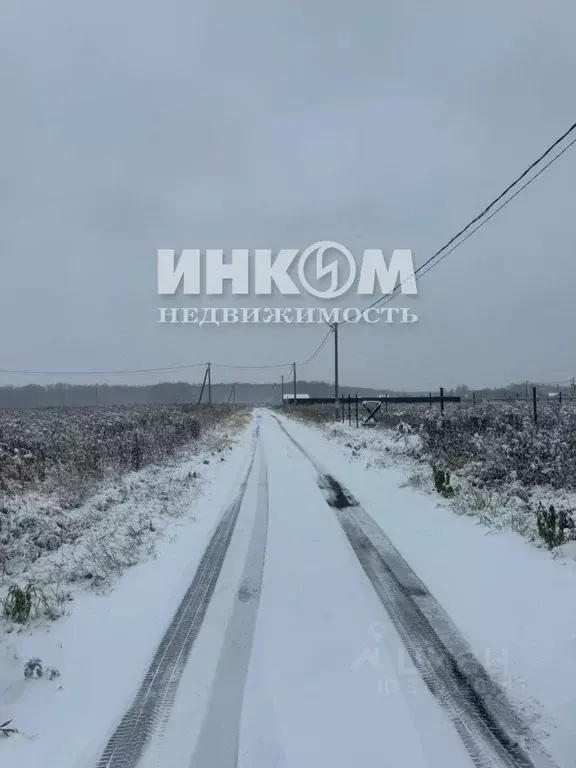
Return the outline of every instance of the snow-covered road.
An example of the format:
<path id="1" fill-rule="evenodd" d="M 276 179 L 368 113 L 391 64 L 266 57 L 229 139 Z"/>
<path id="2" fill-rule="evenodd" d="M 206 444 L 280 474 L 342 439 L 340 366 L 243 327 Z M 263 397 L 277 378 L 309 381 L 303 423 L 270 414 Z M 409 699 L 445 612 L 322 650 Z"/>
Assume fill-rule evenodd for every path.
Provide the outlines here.
<path id="1" fill-rule="evenodd" d="M 305 768 L 322 764 L 333 766 L 466 766 L 522 768 L 552 766 L 502 691 L 476 660 L 454 625 L 378 526 L 341 483 L 272 414 L 257 414 L 250 463 L 238 494 L 213 535 L 193 583 L 159 647 L 139 691 L 97 763 L 98 768 L 172 767 L 217 768 Z M 358 674 L 366 662 L 373 667 L 374 676 Z"/>
<path id="2" fill-rule="evenodd" d="M 213 467 L 210 495 L 198 504 L 196 521 L 183 524 L 178 541 L 166 544 L 157 560 L 132 568 L 110 596 L 80 600 L 74 615 L 53 625 L 51 649 L 64 648 L 62 694 L 47 686 L 29 699 L 30 722 L 44 727 L 37 740 L 5 739 L 1 746 L 8 764 L 29 768 L 242 768 L 375 767 L 446 768 L 562 768 L 573 764 L 574 741 L 567 726 L 574 712 L 571 651 L 573 622 L 564 612 L 517 597 L 518 584 L 526 584 L 537 598 L 554 592 L 560 606 L 570 600 L 576 583 L 574 572 L 535 554 L 521 541 L 485 537 L 482 531 L 411 490 L 398 488 L 398 478 L 390 468 L 379 474 L 354 465 L 317 430 L 260 409 L 226 461 Z M 525 717 L 537 711 L 523 705 L 536 693 L 544 702 L 552 761 Z M 528 693 L 521 703 L 508 683 L 510 675 L 523 676 Z M 480 603 L 481 588 L 492 580 L 502 593 Z M 521 633 L 504 615 L 516 607 Z M 553 647 L 567 650 L 550 662 Z M 513 659 L 498 653 L 513 646 Z M 537 631 L 542 616 L 549 631 Z M 499 551 L 510 560 L 496 563 Z M 23 706 L 18 721 L 27 723 Z"/>

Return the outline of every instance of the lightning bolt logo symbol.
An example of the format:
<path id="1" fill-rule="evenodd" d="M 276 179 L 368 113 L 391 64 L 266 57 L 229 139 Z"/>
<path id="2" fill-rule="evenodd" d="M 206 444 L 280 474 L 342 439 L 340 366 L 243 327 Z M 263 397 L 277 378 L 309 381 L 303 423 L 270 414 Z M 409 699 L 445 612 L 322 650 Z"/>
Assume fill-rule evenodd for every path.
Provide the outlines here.
<path id="1" fill-rule="evenodd" d="M 332 299 L 343 295 L 352 285 L 356 277 L 357 265 L 350 251 L 340 244 L 330 241 L 322 241 L 309 246 L 301 255 L 298 266 L 299 279 L 307 292 L 321 299 Z M 330 276 L 330 287 L 321 291 L 310 284 L 305 273 L 305 267 L 310 257 L 316 254 L 316 276 L 318 280 Z M 340 267 L 337 259 L 332 261 L 328 264 L 323 263 L 326 250 L 334 250 L 344 256 L 349 266 L 349 275 L 344 284 L 340 286 Z"/>

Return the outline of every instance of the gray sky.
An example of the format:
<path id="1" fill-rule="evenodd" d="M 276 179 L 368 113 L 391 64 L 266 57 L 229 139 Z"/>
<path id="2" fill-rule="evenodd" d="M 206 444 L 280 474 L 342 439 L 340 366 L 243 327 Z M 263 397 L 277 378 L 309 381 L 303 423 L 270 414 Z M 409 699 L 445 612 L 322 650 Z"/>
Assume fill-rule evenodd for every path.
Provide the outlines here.
<path id="1" fill-rule="evenodd" d="M 0 90 L 2 97 L 0 188 L 0 321 L 3 327 L 0 368 L 35 370 L 109 370 L 168 366 L 206 360 L 254 366 L 307 358 L 323 337 L 324 326 L 177 327 L 157 325 L 156 256 L 157 248 L 302 248 L 318 240 L 336 240 L 358 255 L 365 248 L 413 248 L 417 267 L 456 232 L 576 119 L 573 99 L 576 52 L 573 41 L 576 9 L 570 1 L 488 0 L 481 4 L 452 0 L 395 3 L 331 0 L 300 2 L 102 2 L 2 0 L 0 30 Z M 576 374 L 573 334 L 576 230 L 574 224 L 576 146 L 503 212 L 419 283 L 419 296 L 396 300 L 419 314 L 417 325 L 352 326 L 341 333 L 341 380 L 345 384 L 414 389 L 506 383 L 513 380 L 565 379 Z M 330 346 L 300 376 L 332 379 Z M 218 372 L 217 380 L 273 380 L 275 373 Z M 46 382 L 47 378 L 1 376 L 0 383 Z M 101 377 L 106 381 L 154 382 L 154 377 Z M 352 294 L 339 300 L 340 306 L 358 306 L 367 301 Z M 179 298 L 178 305 L 199 306 L 198 300 Z M 241 298 L 237 306 L 256 306 L 254 300 Z M 194 381 L 196 373 L 175 377 Z M 315 305 L 302 297 L 297 306 Z"/>

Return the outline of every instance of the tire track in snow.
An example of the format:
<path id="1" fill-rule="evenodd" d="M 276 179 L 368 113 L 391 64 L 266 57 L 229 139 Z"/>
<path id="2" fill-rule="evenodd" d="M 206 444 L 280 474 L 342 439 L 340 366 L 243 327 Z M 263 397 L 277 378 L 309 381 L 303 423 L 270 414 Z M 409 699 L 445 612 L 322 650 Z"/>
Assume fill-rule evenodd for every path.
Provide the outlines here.
<path id="1" fill-rule="evenodd" d="M 132 704 L 123 717 L 107 744 L 97 764 L 97 768 L 135 768 L 156 728 L 167 720 L 171 710 L 179 683 L 191 650 L 201 628 L 209 603 L 214 591 L 235 527 L 254 463 L 260 428 L 258 423 L 253 436 L 248 469 L 235 499 L 224 512 L 205 550 L 193 580 L 178 608 L 172 621 L 158 647 L 149 668 Z"/>
<path id="2" fill-rule="evenodd" d="M 325 494 L 327 502 L 333 509 L 345 535 L 428 689 L 447 712 L 474 765 L 480 768 L 552 768 L 554 764 L 517 713 L 504 692 L 475 657 L 467 643 L 449 617 L 383 531 L 343 485 L 331 475 L 296 441 L 277 417 L 272 415 L 285 435 L 313 466 L 318 474 L 318 484 Z"/>
<path id="3" fill-rule="evenodd" d="M 260 443 L 260 460 L 257 501 L 254 524 L 239 589 L 237 593 L 231 618 L 228 625 L 207 711 L 196 746 L 190 768 L 235 768 L 238 762 L 240 725 L 246 680 L 250 661 L 263 578 L 267 538 L 269 509 L 267 468 L 263 449 Z"/>

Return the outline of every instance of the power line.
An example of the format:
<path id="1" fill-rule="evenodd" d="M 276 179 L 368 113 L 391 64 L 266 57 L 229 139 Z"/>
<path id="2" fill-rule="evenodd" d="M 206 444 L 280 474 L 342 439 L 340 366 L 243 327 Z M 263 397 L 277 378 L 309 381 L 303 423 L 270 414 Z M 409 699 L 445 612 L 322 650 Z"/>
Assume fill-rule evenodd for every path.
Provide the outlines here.
<path id="1" fill-rule="evenodd" d="M 280 369 L 290 367 L 292 363 L 277 364 L 261 365 L 231 365 L 220 363 L 212 363 L 212 368 L 219 368 L 229 370 L 257 370 Z"/>
<path id="2" fill-rule="evenodd" d="M 533 176 L 529 179 L 510 197 L 498 206 L 487 218 L 486 213 L 491 210 L 500 201 L 538 164 L 565 138 L 576 129 L 576 123 L 557 140 L 525 171 L 496 198 L 477 216 L 468 223 L 458 234 L 454 236 L 441 248 L 414 271 L 414 277 L 421 277 L 440 263 L 511 202 L 516 197 L 561 157 L 566 151 L 576 143 L 576 139 L 574 139 L 548 162 Z M 381 298 L 366 307 L 365 311 L 380 305 L 387 304 L 396 297 L 405 283 L 414 278 L 410 277 L 404 280 L 387 296 Z M 459 241 L 459 238 L 471 228 L 477 222 L 476 227 Z"/>
<path id="3" fill-rule="evenodd" d="M 76 376 L 119 375 L 153 373 L 160 373 L 197 368 L 204 368 L 209 365 L 213 368 L 219 368 L 229 370 L 269 370 L 287 368 L 291 368 L 293 363 L 258 365 L 231 365 L 220 363 L 213 363 L 204 362 L 159 368 L 133 369 L 109 371 L 91 371 L 87 372 L 71 371 L 40 371 L 5 369 L 0 369 L 0 374 L 51 376 Z M 326 343 L 331 332 L 330 330 L 309 358 L 299 363 L 300 367 L 307 365 L 315 359 Z"/>
<path id="4" fill-rule="evenodd" d="M 258 365 L 254 366 L 246 365 L 239 365 L 217 364 L 213 363 L 212 368 L 220 368 L 230 370 L 265 370 L 289 368 L 293 368 L 293 363 Z M 326 344 L 332 332 L 330 329 L 311 355 L 306 360 L 296 363 L 298 367 L 306 366 L 316 358 Z"/>
<path id="5" fill-rule="evenodd" d="M 418 268 L 414 272 L 414 277 L 421 277 L 430 271 L 467 240 L 504 208 L 576 143 L 575 138 L 527 181 L 509 198 L 500 205 L 488 216 L 485 215 L 490 211 L 564 140 L 576 129 L 575 123 L 566 131 L 519 176 L 500 194 L 462 229 Z M 211 366 L 230 370 L 272 370 L 292 367 L 293 363 L 276 364 L 253 366 L 214 364 L 204 362 L 176 366 L 108 371 L 39 371 L 8 369 L 0 369 L 0 374 L 44 376 L 76 376 L 119 375 L 157 373 L 163 373 Z M 384 305 L 395 299 L 405 282 L 414 278 L 412 276 L 403 281 L 388 295 L 377 300 L 365 308 L 364 312 L 379 305 Z M 306 366 L 315 359 L 325 345 L 334 328 L 331 324 L 330 329 L 319 345 L 308 359 L 297 365 Z M 474 224 L 478 225 L 468 232 Z M 350 324 L 347 320 L 341 324 Z M 466 236 L 459 240 L 467 232 Z"/>
<path id="6" fill-rule="evenodd" d="M 0 369 L 0 374 L 31 375 L 54 376 L 83 376 L 106 375 L 138 374 L 147 373 L 158 373 L 204 367 L 208 364 L 204 362 L 202 363 L 195 363 L 177 366 L 173 366 L 157 368 L 129 369 L 125 370 L 103 371 L 87 371 L 83 372 L 77 371 L 37 371 L 9 369 Z"/>
<path id="7" fill-rule="evenodd" d="M 470 228 L 481 219 L 516 186 L 570 134 L 576 129 L 576 122 L 570 128 L 555 141 L 552 145 L 519 176 L 497 197 L 479 214 L 475 217 L 440 250 L 437 255 L 446 249 Z M 555 159 L 560 156 L 559 154 Z"/>
<path id="8" fill-rule="evenodd" d="M 505 201 L 480 223 L 459 242 L 452 246 L 452 248 L 441 256 L 438 261 L 428 267 L 422 274 L 425 274 L 442 261 L 451 253 L 462 244 L 499 212 L 504 208 L 527 187 L 534 181 L 576 142 L 574 138 L 560 153 L 551 160 L 536 174 L 521 186 L 509 199 Z"/>
<path id="9" fill-rule="evenodd" d="M 300 367 L 308 365 L 311 362 L 316 358 L 326 344 L 331 335 L 332 331 L 331 329 L 325 336 L 320 344 L 310 357 L 305 361 L 299 364 Z"/>

